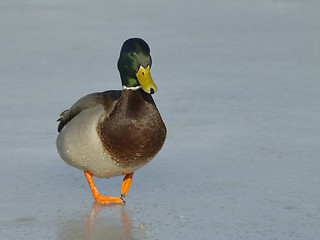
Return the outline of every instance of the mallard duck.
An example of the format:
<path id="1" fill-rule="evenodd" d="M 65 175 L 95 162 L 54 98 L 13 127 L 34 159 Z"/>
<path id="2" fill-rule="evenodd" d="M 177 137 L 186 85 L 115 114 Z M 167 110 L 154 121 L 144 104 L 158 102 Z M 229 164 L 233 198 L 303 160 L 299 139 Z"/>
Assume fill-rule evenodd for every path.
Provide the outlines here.
<path id="1" fill-rule="evenodd" d="M 94 198 L 97 203 L 107 204 L 112 203 L 124 203 L 123 199 L 128 193 L 134 172 L 152 160 L 162 147 L 166 138 L 166 128 L 154 101 L 151 95 L 156 92 L 157 88 L 150 75 L 150 70 L 152 63 L 149 46 L 145 41 L 139 38 L 132 38 L 125 41 L 121 49 L 118 64 L 123 90 L 113 90 L 89 94 L 81 98 L 60 115 L 56 145 L 59 154 L 66 163 L 83 171 L 88 182 Z M 125 175 L 121 186 L 120 197 L 101 196 L 93 182 L 93 176 L 101 178 L 107 178 Z"/>

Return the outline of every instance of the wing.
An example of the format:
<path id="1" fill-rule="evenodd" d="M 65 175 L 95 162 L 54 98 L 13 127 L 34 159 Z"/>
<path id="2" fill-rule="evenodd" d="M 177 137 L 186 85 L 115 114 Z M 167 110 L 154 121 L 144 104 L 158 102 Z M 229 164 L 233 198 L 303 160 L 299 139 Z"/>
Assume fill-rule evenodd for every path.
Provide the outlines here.
<path id="1" fill-rule="evenodd" d="M 113 91 L 109 91 L 94 93 L 87 95 L 81 98 L 75 103 L 73 104 L 69 110 L 67 110 L 63 111 L 60 115 L 60 119 L 56 120 L 60 122 L 58 126 L 58 132 L 60 132 L 64 126 L 82 111 L 89 108 L 93 107 L 99 104 L 103 104 L 107 112 L 111 112 L 112 111 L 114 107 L 114 103 L 119 99 L 122 91 L 118 90 L 111 90 Z"/>

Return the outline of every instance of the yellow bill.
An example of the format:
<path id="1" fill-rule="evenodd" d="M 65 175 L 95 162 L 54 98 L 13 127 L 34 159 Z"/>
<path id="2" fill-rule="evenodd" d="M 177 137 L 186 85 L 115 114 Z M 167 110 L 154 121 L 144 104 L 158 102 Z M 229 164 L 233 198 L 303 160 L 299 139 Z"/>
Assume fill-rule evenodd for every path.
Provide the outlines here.
<path id="1" fill-rule="evenodd" d="M 136 74 L 138 80 L 143 90 L 147 93 L 152 94 L 156 92 L 157 90 L 157 88 L 150 74 L 150 66 L 149 66 L 146 68 L 140 66 L 139 70 Z"/>

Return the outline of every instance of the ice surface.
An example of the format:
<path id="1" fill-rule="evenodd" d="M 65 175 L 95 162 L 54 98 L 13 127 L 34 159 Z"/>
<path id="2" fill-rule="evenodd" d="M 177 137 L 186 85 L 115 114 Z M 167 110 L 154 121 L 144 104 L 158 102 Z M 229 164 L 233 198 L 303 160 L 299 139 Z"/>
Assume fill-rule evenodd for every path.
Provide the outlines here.
<path id="1" fill-rule="evenodd" d="M 1 0 L 0 5 L 0 122 L 0 152 L 1 156 L 0 181 L 0 225 L 1 239 L 244 239 L 318 239 L 320 235 L 320 69 L 320 6 L 319 1 L 254 0 L 208 1 L 143 1 L 25 0 Z M 55 143 L 58 114 L 70 106 L 79 98 L 88 93 L 121 87 L 116 63 L 122 42 L 130 37 L 142 37 L 150 44 L 153 61 L 152 75 L 159 89 L 154 97 L 168 129 L 168 136 L 164 148 L 152 162 L 135 173 L 132 185 L 123 207 L 112 206 L 102 207 L 94 204 L 86 180 L 80 171 L 65 164 L 56 153 Z M 98 189 L 104 194 L 118 196 L 122 179 L 118 177 L 107 180 L 95 179 Z"/>

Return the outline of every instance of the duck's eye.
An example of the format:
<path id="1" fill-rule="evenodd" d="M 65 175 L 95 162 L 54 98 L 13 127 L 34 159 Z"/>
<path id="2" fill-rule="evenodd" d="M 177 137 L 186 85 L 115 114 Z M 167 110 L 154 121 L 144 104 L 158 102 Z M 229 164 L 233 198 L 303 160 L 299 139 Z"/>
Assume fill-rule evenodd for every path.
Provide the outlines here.
<path id="1" fill-rule="evenodd" d="M 133 57 L 134 55 L 134 53 L 132 52 L 130 52 L 130 56 Z"/>
<path id="2" fill-rule="evenodd" d="M 143 73 L 142 71 L 142 75 L 145 75 L 144 71 Z"/>

